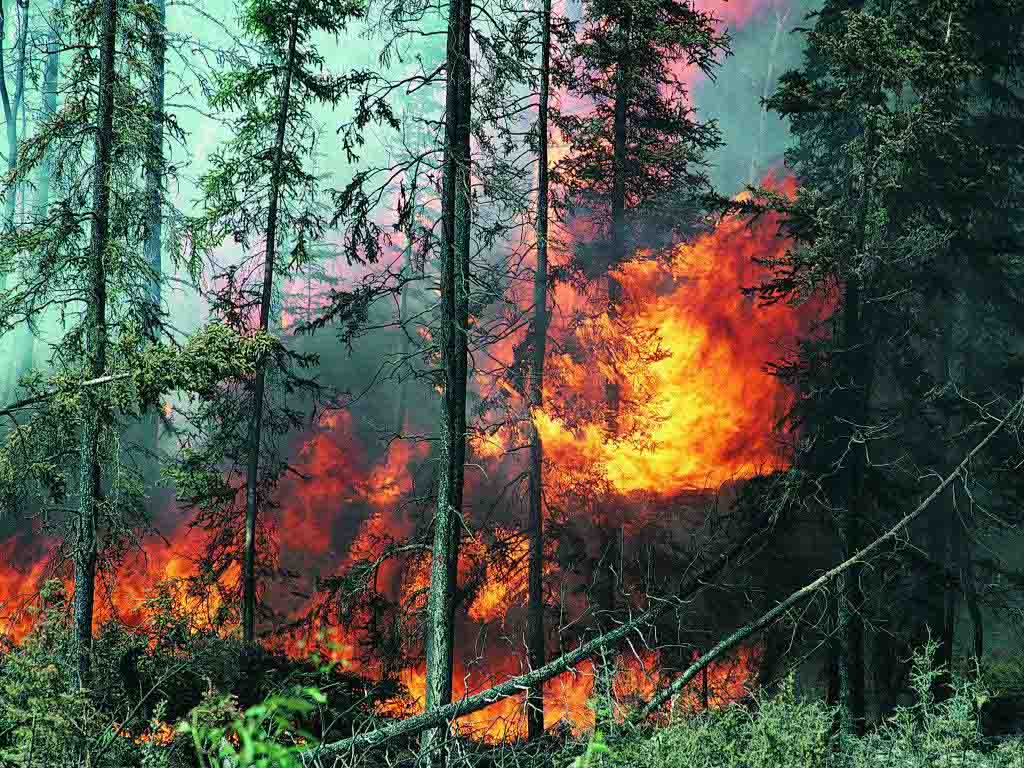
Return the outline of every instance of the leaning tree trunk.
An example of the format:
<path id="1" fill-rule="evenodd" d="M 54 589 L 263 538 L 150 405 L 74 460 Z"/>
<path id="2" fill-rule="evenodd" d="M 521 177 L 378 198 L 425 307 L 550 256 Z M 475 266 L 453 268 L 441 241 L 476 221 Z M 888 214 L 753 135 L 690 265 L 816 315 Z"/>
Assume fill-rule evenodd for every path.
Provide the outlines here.
<path id="1" fill-rule="evenodd" d="M 100 50 L 91 239 L 87 271 L 86 364 L 88 378 L 97 379 L 105 373 L 108 341 L 106 315 L 107 290 L 105 260 L 110 238 L 110 181 L 113 135 L 115 45 L 117 16 L 117 0 L 104 0 L 101 12 Z M 105 408 L 100 407 L 92 393 L 87 393 L 80 434 L 79 505 L 73 548 L 74 558 L 74 615 L 77 645 L 79 686 L 85 687 L 89 678 L 95 579 L 98 545 L 98 509 L 102 492 L 99 441 Z"/>
<path id="2" fill-rule="evenodd" d="M 444 163 L 442 198 L 443 247 L 439 332 L 444 384 L 439 446 L 439 471 L 426 625 L 426 710 L 430 712 L 451 702 L 454 653 L 454 615 L 466 443 L 466 412 L 470 222 L 470 119 L 471 115 L 470 50 L 471 1 L 450 0 L 448 25 Z M 447 727 L 425 730 L 421 740 L 421 756 L 429 765 L 444 765 Z"/>
<path id="3" fill-rule="evenodd" d="M 544 0 L 542 11 L 542 54 L 538 118 L 538 184 L 536 237 L 537 258 L 533 288 L 533 302 L 534 308 L 531 373 L 529 381 L 529 406 L 532 412 L 543 409 L 543 378 L 548 321 L 546 303 L 547 299 L 548 189 L 549 182 L 548 161 L 548 129 L 551 21 L 551 0 Z M 529 507 L 528 612 L 527 643 L 530 669 L 539 669 L 545 664 L 545 637 L 543 583 L 544 545 L 543 486 L 543 444 L 538 430 L 531 420 L 531 434 L 529 480 Z M 528 690 L 527 711 L 528 739 L 540 738 L 544 730 L 544 706 L 543 685 L 535 685 Z"/>
<path id="4" fill-rule="evenodd" d="M 243 563 L 243 590 L 242 611 L 243 643 L 248 646 L 255 642 L 256 585 L 256 541 L 259 464 L 267 369 L 267 361 L 262 361 L 258 364 L 253 390 L 253 402 L 247 437 L 246 498 Z M 264 270 L 260 308 L 259 329 L 265 333 L 269 328 L 278 224 L 278 213 L 282 180 L 285 141 L 293 72 L 296 58 L 297 17 L 292 20 L 290 29 L 281 104 L 277 118 L 265 244 Z"/>

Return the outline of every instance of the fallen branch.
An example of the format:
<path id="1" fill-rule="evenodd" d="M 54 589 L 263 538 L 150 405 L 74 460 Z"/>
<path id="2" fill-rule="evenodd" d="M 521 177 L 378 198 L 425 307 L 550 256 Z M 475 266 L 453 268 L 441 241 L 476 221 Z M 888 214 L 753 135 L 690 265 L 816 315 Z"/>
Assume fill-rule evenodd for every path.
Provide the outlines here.
<path id="1" fill-rule="evenodd" d="M 0 417 L 6 416 L 29 407 L 36 405 L 49 399 L 66 390 L 62 388 L 50 390 L 50 391 L 17 401 L 0 410 Z M 130 372 L 99 377 L 75 384 L 76 387 L 87 388 L 123 380 L 131 377 Z"/>
<path id="2" fill-rule="evenodd" d="M 753 622 L 734 632 L 694 662 L 682 675 L 660 691 L 630 719 L 635 722 L 642 721 L 658 710 L 664 703 L 677 694 L 698 674 L 712 662 L 748 638 L 766 628 L 796 605 L 822 588 L 826 584 L 893 539 L 920 515 L 967 466 L 974 457 L 1008 422 L 1013 414 L 1024 405 L 1023 395 L 1002 419 L 964 458 L 919 505 L 885 533 L 844 561 L 810 583 L 794 592 L 787 598 Z"/>
<path id="3" fill-rule="evenodd" d="M 482 709 L 505 698 L 524 693 L 531 687 L 538 686 L 607 648 L 613 647 L 640 628 L 656 619 L 679 601 L 691 597 L 764 533 L 771 529 L 775 522 L 774 517 L 769 517 L 764 524 L 727 551 L 720 555 L 671 599 L 659 599 L 647 610 L 613 630 L 591 640 L 539 668 L 505 681 L 491 688 L 422 714 L 396 722 L 390 725 L 317 747 L 302 754 L 304 760 L 378 746 L 394 738 L 412 736 L 425 730 L 447 724 L 460 717 Z"/>

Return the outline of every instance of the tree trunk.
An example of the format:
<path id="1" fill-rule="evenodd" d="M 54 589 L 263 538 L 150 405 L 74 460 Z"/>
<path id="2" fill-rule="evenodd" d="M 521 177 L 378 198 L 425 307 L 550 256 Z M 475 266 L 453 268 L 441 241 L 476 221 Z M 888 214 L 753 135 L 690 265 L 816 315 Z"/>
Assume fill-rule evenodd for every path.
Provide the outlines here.
<path id="1" fill-rule="evenodd" d="M 12 175 L 16 172 L 17 166 L 18 134 L 17 120 L 24 93 L 26 48 L 28 33 L 27 26 L 29 5 L 27 0 L 23 6 L 18 5 L 23 9 L 17 44 L 19 49 L 15 78 L 15 93 L 13 101 L 7 88 L 3 40 L 6 30 L 6 10 L 0 5 L 0 99 L 2 103 L 6 128 L 8 173 Z M 14 185 L 6 191 L 4 224 L 9 227 L 14 223 L 19 185 Z"/>
<path id="2" fill-rule="evenodd" d="M 543 378 L 548 320 L 547 316 L 548 164 L 548 127 L 551 21 L 551 0 L 544 0 L 542 11 L 541 72 L 538 117 L 538 184 L 536 236 L 537 258 L 533 288 L 534 311 L 531 374 L 529 381 L 529 404 L 531 412 L 543 409 Z M 527 644 L 530 669 L 539 669 L 545 664 L 545 639 L 543 581 L 544 548 L 543 481 L 543 448 L 541 436 L 531 420 L 531 434 L 529 480 L 529 512 L 528 613 Z M 529 689 L 527 703 L 528 739 L 540 738 L 544 731 L 544 700 L 542 684 Z"/>
<path id="3" fill-rule="evenodd" d="M 613 138 L 613 154 L 611 210 L 612 245 L 609 270 L 626 260 L 626 179 L 628 156 L 627 132 L 628 128 L 628 109 L 631 93 L 630 52 L 630 39 L 632 24 L 632 9 L 628 5 L 623 12 L 619 59 L 616 69 Z M 618 383 L 610 379 L 606 384 L 607 419 L 609 430 L 612 434 L 617 433 L 620 394 Z M 614 317 L 617 313 L 618 304 L 621 299 L 621 284 L 609 274 L 607 278 L 609 314 Z"/>
<path id="4" fill-rule="evenodd" d="M 17 167 L 18 130 L 17 120 L 24 89 L 24 76 L 27 35 L 27 22 L 28 4 L 25 5 L 17 38 L 19 53 L 15 76 L 15 95 L 12 101 L 7 84 L 6 57 L 3 45 L 6 31 L 7 8 L 4 2 L 0 7 L 0 94 L 5 122 L 7 143 L 7 172 L 13 174 Z M 14 225 L 19 185 L 15 184 L 5 191 L 5 204 L 3 222 L 3 227 L 10 227 Z M 3 384 L 4 399 L 10 399 L 10 395 L 15 389 L 21 372 L 17 364 L 7 367 L 7 377 Z M 23 343 L 25 334 L 23 330 L 5 341 L 5 345 L 13 345 L 14 349 L 0 350 L 0 355 L 17 357 L 18 347 Z M 0 274 L 0 290 L 6 288 L 7 274 Z"/>
<path id="5" fill-rule="evenodd" d="M 855 566 L 837 579 L 839 722 L 841 742 L 859 732 L 864 721 L 864 666 L 863 625 L 859 614 L 863 602 L 859 566 Z M 859 278 L 852 274 L 847 277 L 843 302 L 843 345 L 847 355 L 846 382 L 851 408 L 848 412 L 854 425 L 864 425 L 866 413 L 863 402 L 867 394 L 857 390 L 865 384 L 859 377 L 861 372 L 851 358 L 859 358 L 863 342 L 860 320 L 861 304 Z M 839 535 L 842 557 L 847 558 L 860 547 L 860 517 L 863 512 L 863 449 L 852 444 L 848 459 L 844 505 L 839 514 Z"/>
<path id="6" fill-rule="evenodd" d="M 607 305 L 609 317 L 614 320 L 618 314 L 622 293 L 621 283 L 609 272 L 627 259 L 626 204 L 626 192 L 628 153 L 628 111 L 631 95 L 631 57 L 630 42 L 632 26 L 632 8 L 628 5 L 623 9 L 620 21 L 620 37 L 615 79 L 612 168 L 611 221 L 611 249 L 607 278 Z M 595 585 L 598 601 L 599 626 L 604 633 L 613 626 L 616 601 L 617 580 L 614 568 L 618 559 L 617 532 L 611 529 L 611 520 L 602 523 L 600 554 L 595 579 Z M 611 436 L 617 435 L 619 430 L 620 388 L 617 380 L 610 378 L 605 383 L 606 427 Z M 602 711 L 611 718 L 612 696 L 613 658 L 603 654 L 599 660 L 600 670 L 595 683 L 600 689 L 597 695 L 607 705 Z M 610 729 L 612 721 L 597 724 L 606 730 Z"/>
<path id="7" fill-rule="evenodd" d="M 470 48 L 471 3 L 467 0 L 450 0 L 447 37 L 447 66 L 444 162 L 442 198 L 442 258 L 439 333 L 444 383 L 439 445 L 437 495 L 426 623 L 426 709 L 427 713 L 451 703 L 454 650 L 454 617 L 466 442 L 466 411 L 470 221 L 470 119 L 471 115 Z M 421 757 L 430 765 L 445 765 L 446 725 L 422 732 Z"/>
<path id="8" fill-rule="evenodd" d="M 259 461 L 267 368 L 266 360 L 258 364 L 253 390 L 253 403 L 247 438 L 246 507 L 243 564 L 243 588 L 242 613 L 243 643 L 248 646 L 255 642 L 256 585 L 256 541 Z M 278 214 L 286 132 L 288 119 L 292 76 L 295 65 L 297 24 L 297 17 L 292 20 L 290 29 L 281 104 L 277 119 L 265 245 L 264 269 L 260 310 L 259 329 L 265 333 L 269 328 L 278 224 Z"/>
<path id="9" fill-rule="evenodd" d="M 107 294 L 105 259 L 110 237 L 110 176 L 113 135 L 115 43 L 117 18 L 117 0 L 104 0 L 101 13 L 100 51 L 91 238 L 87 278 L 86 350 L 89 379 L 102 377 L 106 368 L 107 340 L 106 308 Z M 96 399 L 89 394 L 84 411 L 80 437 L 79 474 L 79 506 L 74 545 L 74 617 L 76 629 L 79 686 L 86 687 L 89 677 L 96 563 L 98 550 L 98 508 L 102 493 L 99 449 L 102 409 L 89 402 Z"/>
<path id="10" fill-rule="evenodd" d="M 864 601 L 860 567 L 856 564 L 837 581 L 839 718 L 840 746 L 853 735 L 863 733 L 865 722 L 865 678 L 863 621 L 860 614 Z M 841 343 L 844 357 L 841 369 L 845 393 L 847 417 L 855 430 L 867 426 L 873 366 L 865 329 L 862 277 L 851 263 L 845 278 L 843 291 Z M 862 520 L 868 501 L 864 491 L 865 449 L 854 442 L 851 434 L 850 451 L 845 473 L 844 501 L 838 523 L 839 537 L 844 556 L 860 548 Z M 873 119 L 869 114 L 864 125 L 865 145 L 855 241 L 851 250 L 854 255 L 863 252 L 867 239 L 868 216 L 872 195 L 875 143 Z"/>
<path id="11" fill-rule="evenodd" d="M 413 168 L 410 181 L 410 204 L 412 212 L 407 233 L 407 242 L 403 252 L 403 261 L 401 272 L 402 280 L 410 281 L 414 268 L 414 246 L 413 239 L 418 208 L 417 204 L 418 190 L 417 185 L 421 163 L 417 161 Z M 412 353 L 409 333 L 405 326 L 408 315 L 410 284 L 406 281 L 401 287 L 398 318 L 399 340 L 397 366 L 404 366 Z M 399 434 L 404 434 L 408 411 L 409 384 L 407 376 L 400 379 L 395 419 L 395 431 Z"/>
<path id="12" fill-rule="evenodd" d="M 26 73 L 28 64 L 27 51 L 27 43 L 29 31 L 29 1 L 25 0 L 20 17 L 18 32 L 19 49 L 16 73 L 16 90 L 14 108 L 14 116 L 16 121 L 20 109 L 21 119 L 21 138 L 27 136 L 27 116 L 26 101 L 24 97 Z M 33 367 L 35 346 L 35 332 L 32 324 L 26 322 L 21 325 L 20 331 L 15 337 L 15 345 L 18 350 L 18 359 L 16 367 L 16 381 Z M 13 188 L 11 197 L 16 205 L 20 199 L 22 218 L 27 208 L 26 189 L 23 183 L 19 183 Z M 17 132 L 15 138 L 15 147 L 18 143 Z"/>
<path id="13" fill-rule="evenodd" d="M 160 320 L 162 271 L 162 220 L 164 157 L 164 109 L 165 93 L 166 9 L 165 0 L 153 0 L 155 15 L 149 31 L 151 78 L 149 84 L 149 94 L 151 114 L 149 144 L 147 148 L 145 165 L 146 225 L 145 258 L 152 271 L 150 282 L 151 320 L 151 331 L 155 336 L 158 332 Z M 159 447 L 160 408 L 154 408 L 145 420 L 146 436 L 143 443 L 148 447 L 158 470 L 157 456 Z"/>

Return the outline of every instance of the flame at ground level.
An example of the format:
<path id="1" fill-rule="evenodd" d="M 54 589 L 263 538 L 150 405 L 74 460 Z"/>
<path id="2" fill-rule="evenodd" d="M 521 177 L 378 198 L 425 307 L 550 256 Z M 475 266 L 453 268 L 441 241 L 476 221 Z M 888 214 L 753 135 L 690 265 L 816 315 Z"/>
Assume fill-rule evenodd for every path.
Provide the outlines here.
<path id="1" fill-rule="evenodd" d="M 756 646 L 743 646 L 731 657 L 709 664 L 706 676 L 699 675 L 674 703 L 672 711 L 695 712 L 706 708 L 718 709 L 741 700 L 748 695 L 750 686 L 756 679 L 760 663 L 760 654 Z M 577 736 L 590 732 L 595 727 L 595 709 L 603 706 L 595 700 L 600 695 L 594 663 L 586 660 L 573 669 L 546 682 L 544 686 L 544 729 L 566 726 Z M 613 676 L 610 706 L 617 720 L 622 721 L 634 707 L 646 701 L 671 680 L 662 670 L 661 654 L 655 650 L 644 649 L 639 651 L 630 649 L 617 659 Z M 453 728 L 460 734 L 493 743 L 523 738 L 526 734 L 526 704 L 523 695 L 504 699 L 457 720 Z M 468 668 L 459 663 L 453 681 L 453 699 L 458 700 L 525 671 L 505 663 L 506 669 L 496 672 L 493 662 Z M 407 716 L 423 713 L 426 683 L 425 666 L 419 666 L 401 671 L 400 679 L 412 699 L 412 704 L 397 702 L 381 708 L 382 715 Z"/>

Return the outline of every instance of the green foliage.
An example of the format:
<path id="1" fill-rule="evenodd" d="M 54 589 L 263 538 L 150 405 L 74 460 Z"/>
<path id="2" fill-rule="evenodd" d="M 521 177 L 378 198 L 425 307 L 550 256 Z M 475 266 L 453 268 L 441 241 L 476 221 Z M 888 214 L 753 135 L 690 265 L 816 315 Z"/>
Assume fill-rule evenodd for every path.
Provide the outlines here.
<path id="1" fill-rule="evenodd" d="M 271 696 L 262 703 L 240 711 L 233 696 L 218 696 L 194 709 L 188 721 L 179 725 L 178 731 L 191 736 L 202 767 L 217 765 L 226 758 L 241 768 L 290 768 L 303 765 L 300 752 L 316 745 L 314 737 L 299 726 L 299 719 L 327 701 L 326 697 L 316 688 L 300 688 L 281 695 Z"/>
<path id="2" fill-rule="evenodd" d="M 650 737 L 614 746 L 615 764 L 663 768 L 787 768 L 791 766 L 824 767 L 828 761 L 832 711 L 821 702 L 800 700 L 795 694 L 793 681 L 790 677 L 775 695 L 758 695 L 753 708 L 737 705 L 701 713 L 690 718 L 675 721 L 658 730 Z"/>
<path id="3" fill-rule="evenodd" d="M 833 740 L 835 711 L 820 701 L 798 698 L 792 677 L 783 682 L 773 695 L 756 694 L 752 706 L 735 705 L 672 721 L 647 733 L 629 736 L 613 742 L 603 764 L 637 768 L 777 768 L 842 766 L 846 768 L 972 766 L 976 768 L 1020 768 L 1024 763 L 1024 738 L 1017 737 L 993 747 L 982 737 L 978 715 L 990 696 L 986 685 L 975 676 L 954 676 L 950 695 L 939 701 L 935 698 L 936 685 L 948 672 L 934 663 L 937 646 L 931 643 L 914 655 L 911 677 L 913 704 L 899 708 L 863 738 L 851 738 L 846 754 L 835 753 Z"/>
<path id="4" fill-rule="evenodd" d="M 982 753 L 985 748 L 978 719 L 980 709 L 990 696 L 982 681 L 968 677 L 955 677 L 952 686 L 952 695 L 939 702 L 935 697 L 936 685 L 948 671 L 933 664 L 938 645 L 931 641 L 914 655 L 910 681 L 915 700 L 912 705 L 900 707 L 873 732 L 856 742 L 847 763 L 855 768 L 865 768 L 878 765 L 880 761 L 909 768 L 931 768 L 946 765 L 972 765 L 1011 766 L 1005 760 L 1013 751 L 998 752 L 985 758 Z"/>
<path id="5" fill-rule="evenodd" d="M 573 763 L 573 768 L 592 768 L 598 761 L 599 756 L 606 755 L 611 755 L 611 751 L 608 747 L 602 734 L 599 730 L 594 733 L 592 737 L 588 742 L 584 753 L 576 758 Z"/>
<path id="6" fill-rule="evenodd" d="M 119 361 L 111 382 L 91 387 L 88 398 L 79 376 L 59 372 L 47 378 L 38 375 L 24 379 L 23 387 L 29 397 L 39 401 L 0 441 L 0 515 L 13 513 L 29 501 L 59 507 L 66 498 L 69 480 L 67 458 L 76 452 L 79 426 L 96 406 L 109 412 L 113 420 L 101 443 L 107 463 L 113 467 L 123 464 L 129 448 L 123 441 L 121 429 L 125 419 L 137 418 L 148 408 L 159 407 L 161 398 L 172 392 L 201 400 L 212 398 L 225 381 L 250 376 L 260 360 L 279 360 L 286 355 L 279 341 L 269 334 L 258 333 L 242 336 L 222 324 L 210 324 L 192 336 L 184 345 L 146 344 L 129 331 L 118 338 L 113 354 Z M 123 522 L 141 518 L 144 489 L 140 478 L 127 466 L 118 471 L 111 470 L 111 500 L 104 509 L 114 531 Z"/>
<path id="7" fill-rule="evenodd" d="M 0 658 L 0 765 L 22 768 L 88 765 L 94 768 L 117 768 L 121 766 L 159 765 L 154 756 L 157 744 L 132 740 L 145 731 L 145 723 L 131 716 L 132 702 L 128 692 L 118 683 L 117 664 L 127 650 L 137 645 L 137 641 L 117 630 L 99 633 L 94 645 L 94 664 L 100 679 L 107 681 L 102 690 L 80 689 L 74 676 L 76 649 L 74 632 L 66 620 L 65 600 L 59 583 L 51 582 L 43 589 L 36 627 L 20 646 Z"/>

